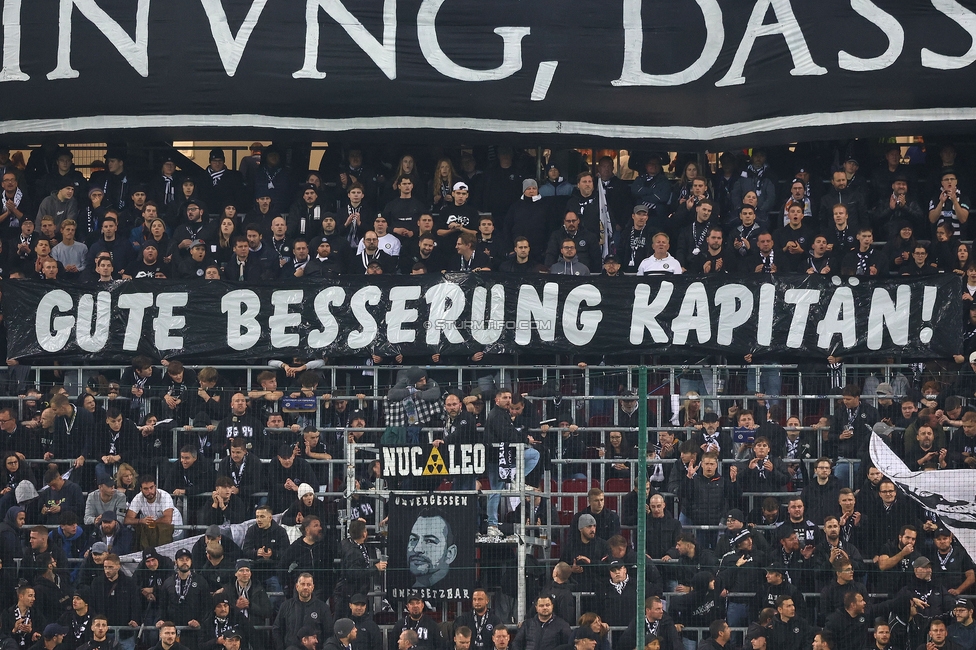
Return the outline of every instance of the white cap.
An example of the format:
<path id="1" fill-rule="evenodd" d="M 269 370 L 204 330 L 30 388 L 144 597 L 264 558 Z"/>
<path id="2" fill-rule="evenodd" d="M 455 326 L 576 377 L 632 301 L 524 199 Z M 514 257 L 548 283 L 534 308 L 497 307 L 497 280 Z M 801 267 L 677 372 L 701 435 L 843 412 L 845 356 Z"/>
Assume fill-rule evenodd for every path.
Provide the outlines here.
<path id="1" fill-rule="evenodd" d="M 467 191 L 469 188 L 467 184 L 459 181 L 453 185 L 453 191 L 463 190 Z"/>

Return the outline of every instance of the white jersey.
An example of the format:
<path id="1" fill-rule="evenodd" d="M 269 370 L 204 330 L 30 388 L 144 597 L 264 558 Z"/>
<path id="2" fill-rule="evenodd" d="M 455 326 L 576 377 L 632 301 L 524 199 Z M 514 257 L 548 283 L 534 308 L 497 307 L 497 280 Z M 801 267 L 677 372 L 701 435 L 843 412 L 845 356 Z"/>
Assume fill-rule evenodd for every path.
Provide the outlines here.
<path id="1" fill-rule="evenodd" d="M 644 275 L 650 273 L 659 273 L 663 272 L 667 273 L 678 274 L 682 273 L 681 265 L 674 257 L 669 254 L 666 258 L 659 259 L 652 255 L 644 259 L 639 266 L 637 271 L 637 275 Z"/>
<path id="2" fill-rule="evenodd" d="M 393 234 L 387 233 L 387 234 L 379 238 L 378 249 L 391 256 L 395 257 L 399 256 L 401 249 L 401 244 L 399 239 Z M 364 241 L 361 240 L 357 248 L 357 254 L 361 254 L 365 249 Z"/>
<path id="3" fill-rule="evenodd" d="M 155 501 L 150 504 L 141 493 L 135 496 L 129 506 L 129 510 L 133 512 L 139 517 L 152 517 L 157 519 L 163 516 L 164 512 L 168 509 L 172 509 L 172 524 L 176 526 L 183 525 L 182 515 L 178 508 L 175 507 L 172 497 L 168 492 L 157 488 L 157 495 Z"/>

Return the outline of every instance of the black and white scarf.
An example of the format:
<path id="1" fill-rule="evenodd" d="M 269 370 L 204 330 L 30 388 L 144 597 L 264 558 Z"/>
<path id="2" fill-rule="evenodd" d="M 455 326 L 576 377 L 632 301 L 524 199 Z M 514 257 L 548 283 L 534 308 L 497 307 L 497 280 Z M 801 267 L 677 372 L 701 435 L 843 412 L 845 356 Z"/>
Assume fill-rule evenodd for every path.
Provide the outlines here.
<path id="1" fill-rule="evenodd" d="M 213 186 L 216 187 L 224 173 L 226 172 L 226 168 L 219 171 L 213 171 L 208 165 L 207 172 L 209 173 Z"/>

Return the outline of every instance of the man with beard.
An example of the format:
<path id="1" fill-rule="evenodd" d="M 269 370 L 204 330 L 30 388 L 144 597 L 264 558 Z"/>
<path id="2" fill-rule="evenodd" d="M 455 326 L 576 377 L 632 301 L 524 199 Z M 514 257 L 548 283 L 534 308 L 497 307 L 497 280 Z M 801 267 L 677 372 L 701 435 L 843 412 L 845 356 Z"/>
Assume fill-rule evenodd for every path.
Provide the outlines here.
<path id="1" fill-rule="evenodd" d="M 159 641 L 152 650 L 190 650 L 187 646 L 177 641 L 177 632 L 176 625 L 170 621 L 162 621 L 159 627 Z"/>
<path id="2" fill-rule="evenodd" d="M 623 271 L 629 273 L 636 273 L 641 262 L 651 254 L 651 238 L 652 232 L 647 228 L 648 216 L 648 207 L 643 204 L 634 205 L 632 217 L 632 224 L 621 232 L 618 254 L 624 263 Z"/>
<path id="3" fill-rule="evenodd" d="M 248 441 L 240 437 L 234 437 L 230 442 L 228 456 L 221 460 L 218 470 L 218 476 L 228 477 L 232 480 L 231 493 L 243 500 L 245 504 L 250 504 L 254 493 L 263 490 L 264 486 L 263 468 L 259 457 L 248 450 Z"/>
<path id="4" fill-rule="evenodd" d="M 395 273 L 397 258 L 392 257 L 383 251 L 379 249 L 379 237 L 376 232 L 371 230 L 366 233 L 362 241 L 363 250 L 354 255 L 351 261 L 349 273 L 353 275 L 364 275 L 370 263 L 378 262 L 384 273 Z"/>
<path id="5" fill-rule="evenodd" d="M 311 573 L 300 573 L 295 585 L 295 595 L 283 603 L 275 619 L 272 635 L 275 650 L 284 650 L 292 646 L 301 647 L 301 639 L 298 632 L 306 626 L 312 626 L 324 639 L 326 631 L 333 629 L 333 619 L 327 603 L 313 596 L 315 589 L 315 582 Z"/>
<path id="6" fill-rule="evenodd" d="M 123 647 L 116 638 L 108 638 L 109 627 L 108 616 L 101 614 L 96 614 L 91 620 L 91 632 L 90 637 L 87 642 L 80 646 L 79 650 L 118 650 Z M 66 635 L 66 639 L 71 638 Z"/>
<path id="7" fill-rule="evenodd" d="M 383 650 L 382 633 L 372 617 L 367 611 L 367 598 L 362 594 L 356 594 L 351 597 L 349 605 L 351 612 L 350 618 L 356 626 L 357 634 L 352 644 L 353 650 Z"/>
<path id="8" fill-rule="evenodd" d="M 436 253 L 436 248 L 437 244 L 433 235 L 429 233 L 421 234 L 417 242 L 416 249 L 411 252 L 401 252 L 399 259 L 400 275 L 409 275 L 411 270 L 415 264 L 422 263 L 428 273 L 439 273 L 444 269 L 443 258 Z"/>
<path id="9" fill-rule="evenodd" d="M 836 515 L 828 515 L 824 520 L 823 530 L 824 538 L 816 547 L 813 565 L 818 571 L 818 582 L 821 584 L 830 579 L 829 575 L 832 570 L 833 563 L 837 561 L 848 562 L 854 566 L 855 571 L 860 571 L 864 569 L 863 559 L 859 550 L 842 536 L 840 520 Z"/>
<path id="10" fill-rule="evenodd" d="M 333 241 L 340 241 L 337 237 L 323 237 L 316 239 L 316 254 L 308 263 L 303 272 L 303 277 L 331 277 L 339 275 L 343 272 L 344 266 L 340 255 L 334 253 L 332 246 Z"/>
<path id="11" fill-rule="evenodd" d="M 421 596 L 413 595 L 408 598 L 406 607 L 407 615 L 398 621 L 392 630 L 391 638 L 398 639 L 404 631 L 413 631 L 417 637 L 416 647 L 425 650 L 446 650 L 446 643 L 440 633 L 436 622 L 429 616 L 424 613 L 425 605 Z"/>
<path id="12" fill-rule="evenodd" d="M 174 621 L 177 625 L 192 628 L 183 632 L 182 639 L 190 648 L 195 647 L 201 625 L 200 620 L 209 609 L 210 597 L 209 585 L 204 579 L 192 571 L 192 554 L 186 549 L 181 549 L 175 553 L 176 574 L 167 579 L 161 591 L 160 608 L 161 617 L 155 626 L 161 629 L 165 621 Z"/>
<path id="13" fill-rule="evenodd" d="M 279 278 L 286 279 L 299 278 L 304 276 L 306 267 L 310 261 L 309 246 L 308 242 L 305 238 L 299 237 L 292 242 L 292 256 L 288 262 L 281 267 Z"/>
<path id="14" fill-rule="evenodd" d="M 493 610 L 489 609 L 489 598 L 486 590 L 482 588 L 475 588 L 472 593 L 472 610 L 454 619 L 454 628 L 455 633 L 460 627 L 466 627 L 472 631 L 470 650 L 491 650 L 494 630 L 502 624 L 501 619 Z"/>
<path id="15" fill-rule="evenodd" d="M 136 279 L 145 278 L 166 279 L 169 274 L 169 264 L 160 259 L 157 244 L 150 241 L 143 244 L 140 256 L 136 261 L 127 265 L 122 271 L 122 275 L 123 279 Z"/>
<path id="16" fill-rule="evenodd" d="M 205 171 L 209 176 L 210 184 L 202 189 L 203 199 L 211 206 L 218 209 L 229 204 L 233 204 L 239 207 L 243 205 L 244 182 L 240 172 L 227 168 L 225 164 L 225 155 L 223 149 L 212 149 L 209 154 L 209 165 Z"/>
<path id="17" fill-rule="evenodd" d="M 103 563 L 104 574 L 96 578 L 92 583 L 92 606 L 96 611 L 106 614 L 110 625 L 124 627 L 137 628 L 141 619 L 141 601 L 139 597 L 139 590 L 132 578 L 121 572 L 121 562 L 118 555 L 108 554 Z M 127 650 L 133 650 L 135 646 L 135 630 L 131 632 L 118 632 L 117 637 L 121 647 Z"/>
<path id="18" fill-rule="evenodd" d="M 301 574 L 308 572 L 318 576 L 319 593 L 328 595 L 332 591 L 326 591 L 326 586 L 331 587 L 333 568 L 332 559 L 334 555 L 331 542 L 323 542 L 325 537 L 321 520 L 317 515 L 308 515 L 302 519 L 300 526 L 302 536 L 291 544 L 283 554 L 281 565 L 284 574 L 294 580 Z"/>

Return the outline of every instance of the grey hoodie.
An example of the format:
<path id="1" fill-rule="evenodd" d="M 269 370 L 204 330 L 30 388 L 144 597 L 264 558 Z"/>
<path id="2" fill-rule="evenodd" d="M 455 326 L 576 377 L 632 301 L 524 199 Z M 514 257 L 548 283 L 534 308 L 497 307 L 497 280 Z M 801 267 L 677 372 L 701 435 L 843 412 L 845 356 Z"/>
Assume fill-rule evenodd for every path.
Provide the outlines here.
<path id="1" fill-rule="evenodd" d="M 550 274 L 585 276 L 590 275 L 590 271 L 587 266 L 579 262 L 574 257 L 574 261 L 568 262 L 563 259 L 557 260 L 549 269 Z"/>
<path id="2" fill-rule="evenodd" d="M 42 217 L 48 215 L 54 218 L 55 223 L 58 228 L 65 219 L 71 219 L 77 221 L 78 210 L 78 206 L 74 198 L 63 201 L 59 200 L 56 191 L 41 201 L 38 211 L 36 219 L 38 223 Z"/>

